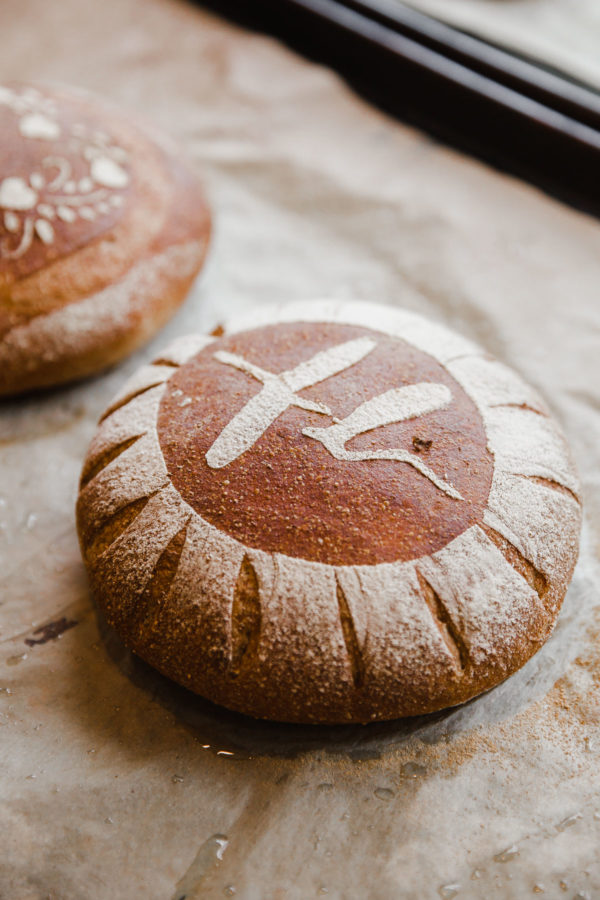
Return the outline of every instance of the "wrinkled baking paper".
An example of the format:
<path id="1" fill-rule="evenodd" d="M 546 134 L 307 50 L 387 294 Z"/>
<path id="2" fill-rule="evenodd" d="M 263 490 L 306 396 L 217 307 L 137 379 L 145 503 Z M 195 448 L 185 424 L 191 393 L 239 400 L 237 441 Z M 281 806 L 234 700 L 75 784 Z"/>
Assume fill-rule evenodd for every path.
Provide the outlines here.
<path id="1" fill-rule="evenodd" d="M 596 566 L 600 517 L 600 364 L 599 343 L 600 227 L 597 222 L 438 144 L 365 105 L 329 70 L 307 63 L 272 41 L 237 29 L 191 5 L 160 0 L 61 0 L 4 0 L 0 11 L 3 39 L 1 78 L 44 77 L 78 84 L 144 113 L 182 142 L 205 181 L 215 210 L 215 235 L 208 266 L 185 307 L 154 342 L 115 370 L 80 385 L 4 405 L 0 414 L 0 739 L 2 799 L 0 806 L 0 897 L 7 900 L 209 900 L 231 896 L 245 900 L 469 898 L 600 897 L 599 599 Z M 126 377 L 177 334 L 212 328 L 225 316 L 258 304 L 313 296 L 351 297 L 406 306 L 455 328 L 513 366 L 544 394 L 566 430 L 583 477 L 587 516 L 582 557 L 555 634 L 538 656 L 500 688 L 460 709 L 421 719 L 363 727 L 311 728 L 258 723 L 213 707 L 165 680 L 129 654 L 95 617 L 76 542 L 73 510 L 81 462 L 98 416 Z"/>

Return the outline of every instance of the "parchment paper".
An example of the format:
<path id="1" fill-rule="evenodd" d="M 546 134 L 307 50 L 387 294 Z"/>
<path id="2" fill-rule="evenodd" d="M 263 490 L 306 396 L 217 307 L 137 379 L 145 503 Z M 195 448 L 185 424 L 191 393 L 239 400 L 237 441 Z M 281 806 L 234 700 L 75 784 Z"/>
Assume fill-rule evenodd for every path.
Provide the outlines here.
<path id="1" fill-rule="evenodd" d="M 154 343 L 113 371 L 77 386 L 4 405 L 0 413 L 0 765 L 0 897 L 4 900 L 201 900 L 231 896 L 252 900 L 452 898 L 600 897 L 600 781 L 600 606 L 596 568 L 600 514 L 600 307 L 600 226 L 595 222 L 367 108 L 331 72 L 302 61 L 270 40 L 237 30 L 192 6 L 161 0 L 62 1 L 4 0 L 0 7 L 1 78 L 55 78 L 84 86 L 149 117 L 181 141 L 204 177 L 216 214 L 215 238 L 207 269 L 184 308 Z M 458 329 L 516 368 L 546 396 L 567 431 L 582 474 L 588 515 L 582 557 L 555 634 L 543 651 L 507 684 L 461 709 L 418 720 L 360 728 L 318 729 L 255 723 L 190 696 L 133 658 L 97 619 L 89 599 L 75 534 L 73 508 L 81 461 L 100 413 L 126 376 L 176 334 L 213 327 L 228 314 L 260 303 L 327 295 L 402 304 Z"/>

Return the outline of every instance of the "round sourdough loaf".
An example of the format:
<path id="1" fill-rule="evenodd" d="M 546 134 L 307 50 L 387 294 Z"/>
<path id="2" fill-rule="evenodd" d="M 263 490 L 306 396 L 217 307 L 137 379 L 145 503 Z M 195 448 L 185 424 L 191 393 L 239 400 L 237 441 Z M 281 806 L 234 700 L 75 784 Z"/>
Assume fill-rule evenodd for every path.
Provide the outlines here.
<path id="1" fill-rule="evenodd" d="M 201 189 L 193 173 L 178 158 L 169 143 L 132 124 L 129 118 L 86 94 L 52 86 L 17 84 L 0 87 L 0 396 L 52 385 L 93 373 L 119 360 L 158 330 L 180 305 L 203 261 L 210 232 L 209 212 Z"/>
<path id="2" fill-rule="evenodd" d="M 525 663 L 550 635 L 577 559 L 581 517 L 577 479 L 564 438 L 541 398 L 510 370 L 461 337 L 412 313 L 381 306 L 323 301 L 259 310 L 229 325 L 221 337 L 184 337 L 135 375 L 105 413 L 84 463 L 78 505 L 78 531 L 94 597 L 109 621 L 136 653 L 173 679 L 219 704 L 259 717 L 298 722 L 362 722 L 425 713 L 462 702 L 496 685 Z"/>

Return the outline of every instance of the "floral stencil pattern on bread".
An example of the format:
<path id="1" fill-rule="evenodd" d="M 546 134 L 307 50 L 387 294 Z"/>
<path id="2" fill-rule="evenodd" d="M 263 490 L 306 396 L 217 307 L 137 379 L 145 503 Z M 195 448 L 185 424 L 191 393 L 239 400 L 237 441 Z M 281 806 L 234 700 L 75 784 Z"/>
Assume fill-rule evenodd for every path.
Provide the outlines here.
<path id="1" fill-rule="evenodd" d="M 82 220 L 92 222 L 112 214 L 124 205 L 123 190 L 127 188 L 131 180 L 128 168 L 128 153 L 114 142 L 107 133 L 80 122 L 66 125 L 59 120 L 55 101 L 30 86 L 19 90 L 0 85 L 0 107 L 12 111 L 18 136 L 25 142 L 41 142 L 51 145 L 49 154 L 41 156 L 39 163 L 25 176 L 21 174 L 8 174 L 0 180 L 0 220 L 4 234 L 0 240 L 0 258 L 17 259 L 25 255 L 36 239 L 48 246 L 55 242 L 55 225 L 57 221 L 67 225 Z M 75 163 L 85 166 L 85 174 L 75 174 Z"/>

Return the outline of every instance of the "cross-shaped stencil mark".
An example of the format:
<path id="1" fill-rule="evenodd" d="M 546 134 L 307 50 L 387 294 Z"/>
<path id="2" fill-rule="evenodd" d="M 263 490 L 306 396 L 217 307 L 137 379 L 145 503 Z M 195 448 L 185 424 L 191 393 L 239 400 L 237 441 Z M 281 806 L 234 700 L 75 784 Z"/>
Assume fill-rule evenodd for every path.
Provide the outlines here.
<path id="1" fill-rule="evenodd" d="M 228 424 L 206 453 L 207 464 L 213 468 L 220 468 L 229 464 L 251 447 L 277 418 L 291 405 L 326 415 L 333 415 L 328 407 L 298 396 L 297 392 L 320 382 L 352 366 L 368 354 L 377 344 L 369 338 L 359 338 L 333 347 L 321 352 L 290 370 L 277 374 L 265 371 L 239 356 L 222 351 L 215 353 L 215 358 L 222 363 L 232 366 L 252 376 L 263 384 L 262 390 L 252 398 Z"/>
<path id="2" fill-rule="evenodd" d="M 210 468 L 221 468 L 232 462 L 253 446 L 275 420 L 291 405 L 332 417 L 332 411 L 323 404 L 300 397 L 297 392 L 320 382 L 356 364 L 375 348 L 376 342 L 368 338 L 358 338 L 322 351 L 294 368 L 277 374 L 266 371 L 237 355 L 222 351 L 214 354 L 218 361 L 239 369 L 262 383 L 263 387 L 232 419 L 207 451 L 206 459 Z M 410 464 L 442 491 L 454 499 L 462 500 L 460 493 L 450 484 L 442 479 L 416 455 L 400 448 L 363 451 L 349 451 L 344 447 L 352 438 L 380 427 L 414 418 L 447 407 L 453 398 L 447 385 L 423 382 L 389 390 L 361 404 L 343 420 L 326 427 L 303 429 L 303 434 L 320 442 L 336 459 L 350 462 L 366 460 L 393 460 Z"/>

